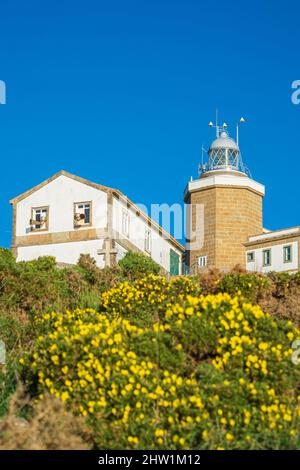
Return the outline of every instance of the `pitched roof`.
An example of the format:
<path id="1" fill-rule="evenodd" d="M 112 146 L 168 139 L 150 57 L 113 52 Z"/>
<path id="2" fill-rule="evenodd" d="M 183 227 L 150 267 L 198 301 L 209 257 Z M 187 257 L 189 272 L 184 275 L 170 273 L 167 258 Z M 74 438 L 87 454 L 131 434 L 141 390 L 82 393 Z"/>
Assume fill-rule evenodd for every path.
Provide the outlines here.
<path id="1" fill-rule="evenodd" d="M 182 244 L 180 243 L 167 232 L 157 223 L 153 220 L 146 214 L 120 191 L 116 189 L 99 184 L 83 178 L 72 174 L 64 170 L 61 170 L 46 180 L 21 194 L 10 200 L 10 204 L 14 205 L 18 203 L 32 194 L 42 188 L 62 175 L 72 179 L 83 184 L 90 186 L 94 188 L 105 192 L 110 193 L 117 198 L 125 200 L 127 204 L 133 208 L 139 216 L 141 216 L 162 234 L 168 238 L 179 250 L 183 252 L 185 250 Z"/>
<path id="2" fill-rule="evenodd" d="M 72 174 L 64 170 L 60 170 L 60 171 L 56 173 L 52 176 L 46 180 L 42 182 L 9 201 L 12 205 L 19 202 L 45 186 L 56 179 L 60 176 L 65 176 L 79 182 L 95 188 L 107 192 L 111 191 L 114 189 L 95 183 L 83 178 Z"/>

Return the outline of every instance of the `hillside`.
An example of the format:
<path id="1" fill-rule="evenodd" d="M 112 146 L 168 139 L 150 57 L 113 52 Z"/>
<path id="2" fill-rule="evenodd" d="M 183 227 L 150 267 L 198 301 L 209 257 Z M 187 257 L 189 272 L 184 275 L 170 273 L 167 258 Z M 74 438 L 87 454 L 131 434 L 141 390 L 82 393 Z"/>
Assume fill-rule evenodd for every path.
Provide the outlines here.
<path id="1" fill-rule="evenodd" d="M 300 275 L 272 274 L 265 276 L 237 271 L 224 274 L 215 271 L 203 275 L 168 279 L 159 273 L 159 267 L 148 258 L 130 254 L 115 268 L 99 270 L 90 256 L 81 256 L 77 266 L 60 268 L 49 257 L 17 264 L 9 251 L 2 249 L 0 255 L 0 338 L 6 346 L 6 364 L 0 367 L 0 448 L 50 449 L 61 448 L 143 448 L 206 449 L 299 448 L 299 422 L 300 418 L 299 389 L 300 369 L 291 360 L 293 341 L 299 337 L 300 305 Z"/>

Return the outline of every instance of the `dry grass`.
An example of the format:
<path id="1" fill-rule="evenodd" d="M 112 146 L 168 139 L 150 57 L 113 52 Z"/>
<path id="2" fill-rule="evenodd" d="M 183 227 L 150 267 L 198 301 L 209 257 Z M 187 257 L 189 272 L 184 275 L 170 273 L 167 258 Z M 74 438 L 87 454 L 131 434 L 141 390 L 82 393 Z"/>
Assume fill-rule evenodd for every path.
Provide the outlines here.
<path id="1" fill-rule="evenodd" d="M 4 418 L 0 419 L 0 450 L 87 450 L 91 448 L 91 441 L 84 420 L 73 416 L 70 412 L 66 411 L 61 401 L 52 397 L 46 396 L 35 405 L 32 417 L 27 420 L 19 416 L 20 410 L 31 404 L 28 398 L 24 396 L 22 389 L 19 389 L 11 398 L 9 404 L 9 412 Z"/>

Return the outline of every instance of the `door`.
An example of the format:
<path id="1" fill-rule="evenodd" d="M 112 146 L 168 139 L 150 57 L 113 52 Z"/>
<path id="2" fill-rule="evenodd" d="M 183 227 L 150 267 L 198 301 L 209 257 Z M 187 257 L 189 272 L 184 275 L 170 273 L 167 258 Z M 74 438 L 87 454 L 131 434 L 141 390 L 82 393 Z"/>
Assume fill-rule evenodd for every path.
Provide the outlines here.
<path id="1" fill-rule="evenodd" d="M 174 275 L 179 275 L 179 270 L 180 256 L 174 250 L 170 249 L 170 274 L 176 276 Z"/>

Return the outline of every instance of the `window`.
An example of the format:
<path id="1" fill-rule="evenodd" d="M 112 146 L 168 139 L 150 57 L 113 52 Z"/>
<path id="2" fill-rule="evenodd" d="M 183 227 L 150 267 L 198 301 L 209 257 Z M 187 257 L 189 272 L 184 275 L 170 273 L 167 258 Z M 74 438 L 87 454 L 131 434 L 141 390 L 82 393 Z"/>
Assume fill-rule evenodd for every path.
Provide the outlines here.
<path id="1" fill-rule="evenodd" d="M 247 263 L 249 263 L 254 262 L 255 258 L 255 253 L 253 252 L 248 252 L 247 255 Z"/>
<path id="2" fill-rule="evenodd" d="M 124 210 L 123 209 L 122 216 L 122 233 L 127 236 L 129 235 L 129 215 L 128 211 Z"/>
<path id="3" fill-rule="evenodd" d="M 30 222 L 32 232 L 33 231 L 37 231 L 48 230 L 48 207 L 39 207 L 37 208 L 32 208 L 32 214 Z"/>
<path id="4" fill-rule="evenodd" d="M 284 263 L 287 263 L 292 261 L 292 245 L 288 245 L 283 247 L 283 259 Z"/>
<path id="5" fill-rule="evenodd" d="M 74 206 L 74 227 L 78 227 L 92 225 L 92 213 L 91 215 L 92 210 L 92 206 L 91 202 L 84 202 L 82 203 L 75 203 Z"/>
<path id="6" fill-rule="evenodd" d="M 150 229 L 146 229 L 145 234 L 145 252 L 146 250 L 149 254 L 151 251 L 151 231 Z"/>
<path id="7" fill-rule="evenodd" d="M 200 268 L 204 268 L 207 264 L 207 256 L 199 256 L 198 259 L 198 265 Z"/>
<path id="8" fill-rule="evenodd" d="M 267 250 L 263 250 L 263 266 L 267 266 L 271 265 L 271 250 L 269 249 L 265 249 Z"/>

